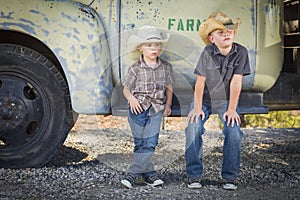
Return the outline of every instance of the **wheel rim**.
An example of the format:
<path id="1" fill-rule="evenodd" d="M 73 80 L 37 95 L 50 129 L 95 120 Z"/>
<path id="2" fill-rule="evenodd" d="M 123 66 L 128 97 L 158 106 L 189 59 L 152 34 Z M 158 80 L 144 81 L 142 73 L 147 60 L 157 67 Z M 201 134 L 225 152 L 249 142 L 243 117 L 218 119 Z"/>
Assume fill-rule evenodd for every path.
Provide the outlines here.
<path id="1" fill-rule="evenodd" d="M 50 114 L 46 96 L 38 85 L 27 76 L 14 72 L 5 73 L 1 72 L 0 77 L 0 151 L 2 155 L 13 153 L 21 147 L 24 151 L 24 146 L 28 145 L 40 137 L 45 130 L 44 124 L 48 121 L 49 117 L 44 115 L 45 112 Z"/>

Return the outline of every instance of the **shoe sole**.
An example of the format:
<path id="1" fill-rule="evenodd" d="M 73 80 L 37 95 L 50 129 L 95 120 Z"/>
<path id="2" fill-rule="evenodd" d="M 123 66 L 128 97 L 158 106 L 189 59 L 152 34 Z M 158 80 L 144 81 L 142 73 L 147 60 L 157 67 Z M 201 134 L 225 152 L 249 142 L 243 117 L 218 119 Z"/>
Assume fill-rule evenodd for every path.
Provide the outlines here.
<path id="1" fill-rule="evenodd" d="M 223 187 L 223 189 L 228 190 L 236 190 L 237 188 L 237 186 L 233 184 L 224 184 Z"/>
<path id="2" fill-rule="evenodd" d="M 161 181 L 156 181 L 156 183 L 152 183 L 152 184 L 145 181 L 146 184 L 151 186 L 154 187 L 159 186 L 164 184 L 164 182 L 160 180 Z"/>
<path id="3" fill-rule="evenodd" d="M 197 184 L 188 184 L 187 187 L 191 189 L 199 189 L 203 186 L 199 183 Z"/>
<path id="4" fill-rule="evenodd" d="M 130 189 L 132 189 L 133 188 L 129 181 L 125 180 L 121 180 L 122 185 Z"/>

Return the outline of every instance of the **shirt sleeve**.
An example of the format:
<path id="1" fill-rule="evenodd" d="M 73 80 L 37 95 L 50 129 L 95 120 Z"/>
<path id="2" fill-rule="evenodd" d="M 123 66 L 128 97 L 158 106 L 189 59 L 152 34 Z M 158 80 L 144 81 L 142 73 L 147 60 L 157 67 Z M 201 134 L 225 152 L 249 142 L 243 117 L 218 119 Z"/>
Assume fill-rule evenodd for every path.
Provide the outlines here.
<path id="1" fill-rule="evenodd" d="M 234 69 L 234 74 L 240 74 L 247 75 L 251 74 L 251 71 L 249 59 L 248 52 L 246 48 L 242 48 L 238 53 L 239 54 L 238 57 L 238 62 L 236 62 L 235 71 Z"/>
<path id="2" fill-rule="evenodd" d="M 206 77 L 207 75 L 207 67 L 209 56 L 208 52 L 205 50 L 203 50 L 200 55 L 198 62 L 194 71 L 194 74 L 200 75 Z"/>
<path id="3" fill-rule="evenodd" d="M 173 78 L 172 65 L 170 64 L 168 65 L 167 78 L 166 85 L 174 84 L 173 83 Z"/>
<path id="4" fill-rule="evenodd" d="M 127 88 L 131 89 L 135 87 L 136 77 L 136 73 L 133 68 L 133 66 L 131 66 L 128 70 L 128 71 L 124 84 L 124 86 L 129 87 Z"/>

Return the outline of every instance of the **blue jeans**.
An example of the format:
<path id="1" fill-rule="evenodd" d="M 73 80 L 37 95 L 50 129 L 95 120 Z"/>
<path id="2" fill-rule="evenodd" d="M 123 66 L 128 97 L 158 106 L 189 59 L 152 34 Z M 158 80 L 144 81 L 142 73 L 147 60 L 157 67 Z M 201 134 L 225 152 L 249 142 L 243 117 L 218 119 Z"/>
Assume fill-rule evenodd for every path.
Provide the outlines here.
<path id="1" fill-rule="evenodd" d="M 186 168 L 187 178 L 201 178 L 203 170 L 202 155 L 202 143 L 203 145 L 202 135 L 205 132 L 204 125 L 211 113 L 211 107 L 203 104 L 202 110 L 205 114 L 205 118 L 203 121 L 200 116 L 197 123 L 189 123 L 185 130 L 186 138 L 186 148 L 185 152 Z M 235 123 L 234 127 L 228 126 L 226 124 L 227 122 L 223 120 L 223 115 L 227 109 L 227 105 L 223 105 L 216 109 L 217 112 L 224 126 L 223 133 L 225 137 L 223 147 L 223 157 L 222 170 L 221 174 L 223 179 L 230 180 L 232 181 L 236 179 L 239 173 L 240 169 L 240 156 L 242 136 L 243 134 L 239 127 Z"/>
<path id="2" fill-rule="evenodd" d="M 162 117 L 162 111 L 149 116 L 149 112 L 145 111 L 147 115 L 145 119 L 145 115 L 141 114 L 140 115 L 132 116 L 132 113 L 129 113 L 128 120 L 132 133 L 134 140 L 134 158 L 133 162 L 129 167 L 128 172 L 136 176 L 141 176 L 146 177 L 157 174 L 154 169 L 154 165 L 152 162 L 152 156 L 158 143 L 159 134 L 161 125 Z M 142 117 L 142 121 L 146 119 L 146 120 L 145 125 L 141 125 L 145 123 L 140 123 L 140 120 L 136 118 Z"/>

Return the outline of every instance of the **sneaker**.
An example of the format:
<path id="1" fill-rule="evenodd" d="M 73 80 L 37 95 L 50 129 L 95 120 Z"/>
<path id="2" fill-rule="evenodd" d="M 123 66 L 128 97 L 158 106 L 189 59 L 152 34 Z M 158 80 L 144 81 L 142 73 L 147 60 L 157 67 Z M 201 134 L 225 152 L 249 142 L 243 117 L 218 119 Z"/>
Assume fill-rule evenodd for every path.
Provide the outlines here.
<path id="1" fill-rule="evenodd" d="M 160 178 L 159 179 L 157 175 L 151 175 L 153 176 L 149 176 L 145 178 L 145 182 L 149 185 L 153 187 L 157 186 L 165 184 L 164 183 Z"/>
<path id="2" fill-rule="evenodd" d="M 202 187 L 200 178 L 193 178 L 195 179 L 189 178 L 188 181 L 187 187 L 191 189 L 198 189 Z"/>
<path id="3" fill-rule="evenodd" d="M 135 180 L 138 178 L 133 175 L 129 173 L 128 173 L 125 178 L 121 180 L 121 183 L 126 187 L 130 189 L 134 188 L 133 187 L 133 185 L 135 181 Z"/>
<path id="4" fill-rule="evenodd" d="M 223 189 L 228 190 L 236 190 L 237 189 L 237 185 L 233 182 L 228 182 L 223 185 Z"/>

